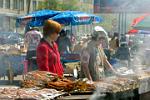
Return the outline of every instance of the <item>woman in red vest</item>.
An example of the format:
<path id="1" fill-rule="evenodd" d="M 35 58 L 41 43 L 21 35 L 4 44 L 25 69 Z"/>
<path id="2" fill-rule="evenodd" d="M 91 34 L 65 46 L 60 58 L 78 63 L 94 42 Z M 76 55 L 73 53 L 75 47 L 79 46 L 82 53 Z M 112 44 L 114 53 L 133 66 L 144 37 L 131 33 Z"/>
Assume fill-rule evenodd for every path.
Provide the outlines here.
<path id="1" fill-rule="evenodd" d="M 60 24 L 56 22 L 51 20 L 47 20 L 44 24 L 43 31 L 43 38 L 39 44 L 37 48 L 37 64 L 40 71 L 48 71 L 58 75 L 58 76 L 62 77 L 63 75 L 63 67 L 60 60 L 60 56 L 57 45 L 55 42 L 57 40 L 58 36 L 58 34 L 61 30 L 61 26 Z"/>

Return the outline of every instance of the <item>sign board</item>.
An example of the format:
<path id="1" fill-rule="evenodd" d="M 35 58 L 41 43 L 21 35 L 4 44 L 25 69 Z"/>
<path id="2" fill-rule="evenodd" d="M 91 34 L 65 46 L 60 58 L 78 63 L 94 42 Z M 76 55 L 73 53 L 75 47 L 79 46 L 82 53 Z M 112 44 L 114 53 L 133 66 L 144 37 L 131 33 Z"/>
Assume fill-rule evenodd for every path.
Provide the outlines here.
<path id="1" fill-rule="evenodd" d="M 91 23 L 89 22 L 94 21 L 94 17 L 93 17 L 86 15 L 79 15 L 81 14 L 77 15 L 77 17 L 74 17 L 74 21 L 80 23 L 88 22 Z"/>
<path id="2" fill-rule="evenodd" d="M 94 0 L 94 12 L 97 13 L 117 13 L 121 12 L 136 13 L 146 13 L 150 12 L 150 5 L 149 7 L 150 3 L 150 0 Z"/>

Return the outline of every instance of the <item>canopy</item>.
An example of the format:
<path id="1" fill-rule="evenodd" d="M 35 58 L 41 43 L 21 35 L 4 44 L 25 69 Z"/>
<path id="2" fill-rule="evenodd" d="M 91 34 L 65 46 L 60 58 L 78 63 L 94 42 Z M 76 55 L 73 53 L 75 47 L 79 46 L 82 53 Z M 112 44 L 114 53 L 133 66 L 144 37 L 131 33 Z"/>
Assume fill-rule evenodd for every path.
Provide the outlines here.
<path id="1" fill-rule="evenodd" d="M 146 14 L 144 15 L 134 19 L 132 23 L 132 27 L 139 30 L 150 30 L 150 14 Z"/>
<path id="2" fill-rule="evenodd" d="M 132 29 L 128 31 L 128 35 L 143 34 L 150 34 L 150 31 L 146 30 L 142 30 Z"/>
<path id="3" fill-rule="evenodd" d="M 142 34 L 150 34 L 150 31 L 144 30 L 139 30 L 139 33 Z"/>
<path id="4" fill-rule="evenodd" d="M 138 30 L 134 29 L 132 29 L 128 31 L 128 35 L 133 35 L 138 33 Z"/>
<path id="5" fill-rule="evenodd" d="M 34 26 L 42 26 L 44 21 L 45 20 L 46 20 L 60 13 L 60 11 L 48 10 L 38 10 L 40 11 L 36 11 L 21 17 L 18 17 L 16 21 L 16 25 L 17 27 L 21 25 L 26 25 L 29 21 L 29 25 Z"/>
<path id="6" fill-rule="evenodd" d="M 87 24 L 98 23 L 102 21 L 102 18 L 92 14 L 88 14 L 83 12 L 77 11 L 66 11 L 64 12 L 63 12 L 51 18 L 49 19 L 51 19 L 60 23 L 60 24 L 67 25 L 83 25 Z"/>

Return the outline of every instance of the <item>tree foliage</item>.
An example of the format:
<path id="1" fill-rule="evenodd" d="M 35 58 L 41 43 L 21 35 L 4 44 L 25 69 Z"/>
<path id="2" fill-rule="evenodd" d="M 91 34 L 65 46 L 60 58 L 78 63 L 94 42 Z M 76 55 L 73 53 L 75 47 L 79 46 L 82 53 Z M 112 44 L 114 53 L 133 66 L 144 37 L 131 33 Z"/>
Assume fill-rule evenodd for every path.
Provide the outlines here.
<path id="1" fill-rule="evenodd" d="M 38 8 L 39 10 L 42 9 L 59 10 L 63 11 L 66 10 L 78 10 L 78 5 L 77 7 L 78 1 L 79 0 L 46 0 L 40 3 Z"/>

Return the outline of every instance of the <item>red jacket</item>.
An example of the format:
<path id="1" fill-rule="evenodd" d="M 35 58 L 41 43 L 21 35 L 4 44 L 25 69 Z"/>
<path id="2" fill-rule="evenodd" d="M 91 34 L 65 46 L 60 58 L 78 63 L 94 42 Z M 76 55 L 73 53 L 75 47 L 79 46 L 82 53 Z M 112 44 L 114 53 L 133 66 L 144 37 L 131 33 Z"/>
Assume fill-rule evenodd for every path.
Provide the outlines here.
<path id="1" fill-rule="evenodd" d="M 37 64 L 39 68 L 39 70 L 43 71 L 47 71 L 57 74 L 59 76 L 63 76 L 63 67 L 60 60 L 60 56 L 57 45 L 56 43 L 53 44 L 53 48 L 51 47 L 47 41 L 43 40 L 42 40 L 38 46 L 37 49 Z"/>

